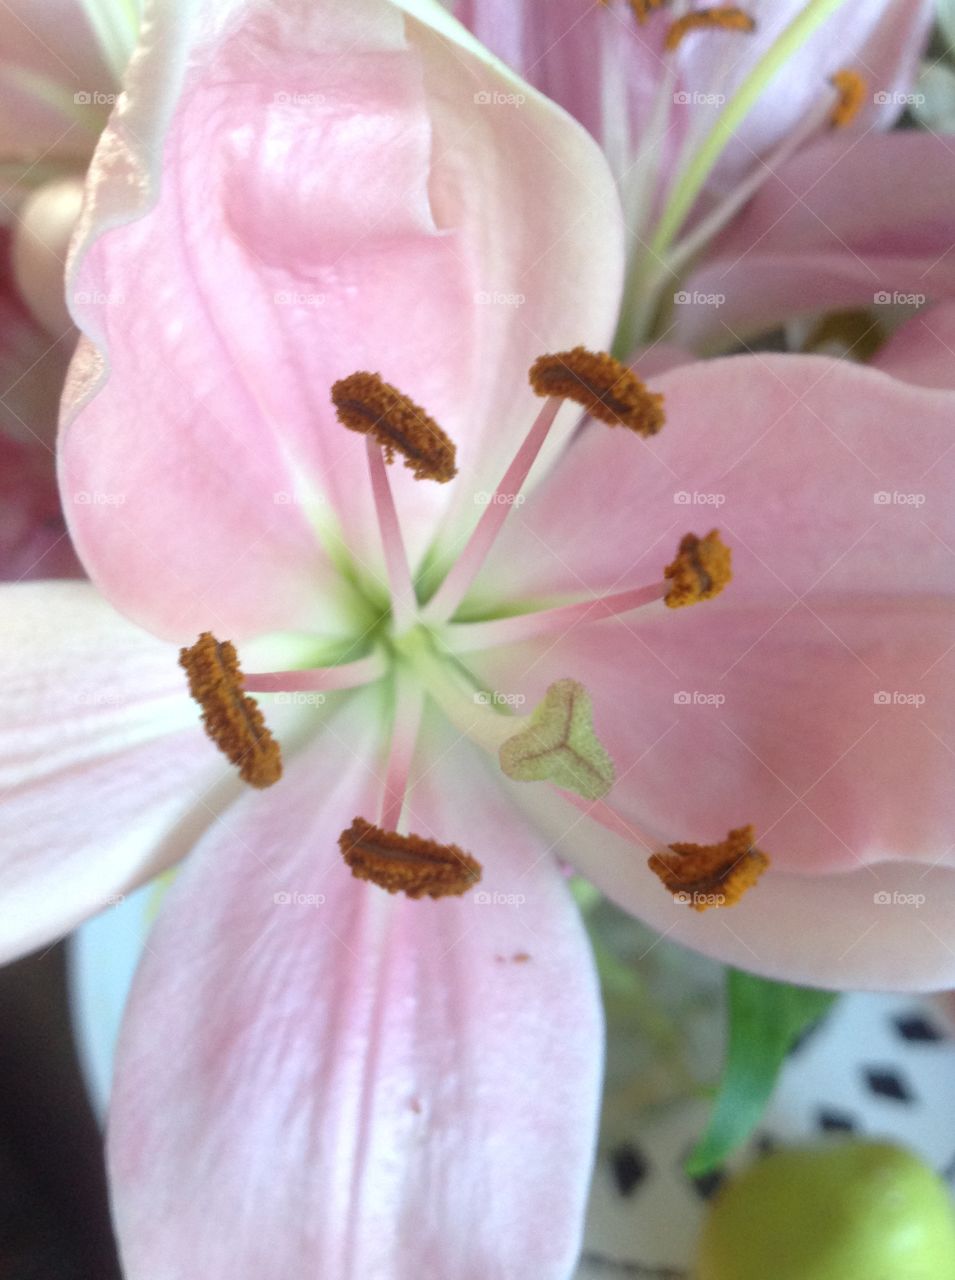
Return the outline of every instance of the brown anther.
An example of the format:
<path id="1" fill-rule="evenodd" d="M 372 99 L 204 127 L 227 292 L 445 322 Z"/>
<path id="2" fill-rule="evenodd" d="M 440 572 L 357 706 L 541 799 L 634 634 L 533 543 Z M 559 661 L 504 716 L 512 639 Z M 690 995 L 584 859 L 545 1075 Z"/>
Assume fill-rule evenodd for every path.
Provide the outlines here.
<path id="1" fill-rule="evenodd" d="M 715 845 L 701 845 L 690 843 L 676 843 L 668 846 L 668 852 L 651 856 L 647 863 L 678 902 L 702 912 L 714 906 L 730 906 L 736 904 L 747 890 L 753 886 L 769 865 L 770 858 L 754 845 L 754 829 L 752 824 L 730 831 L 726 839 Z"/>
<path id="2" fill-rule="evenodd" d="M 669 0 L 626 0 L 639 25 L 644 25 L 650 15 L 651 11 L 660 9 Z M 609 7 L 613 0 L 598 0 L 599 4 L 605 7 Z"/>
<path id="3" fill-rule="evenodd" d="M 219 642 L 209 632 L 202 634 L 193 646 L 181 649 L 179 660 L 187 675 L 191 695 L 202 708 L 202 719 L 208 736 L 238 769 L 243 780 L 259 789 L 276 783 L 283 773 L 280 747 L 272 736 L 256 701 L 242 690 L 243 679 L 234 645 L 228 641 Z"/>
<path id="4" fill-rule="evenodd" d="M 370 881 L 391 893 L 402 892 L 414 899 L 426 896 L 434 898 L 462 894 L 479 882 L 482 874 L 481 864 L 455 844 L 443 845 L 414 834 L 402 835 L 378 827 L 357 816 L 351 826 L 339 836 L 339 845 L 345 861 L 356 878 Z"/>
<path id="5" fill-rule="evenodd" d="M 688 13 L 675 20 L 669 27 L 665 40 L 665 48 L 669 51 L 676 50 L 686 35 L 697 30 L 707 29 L 751 33 L 756 29 L 755 20 L 741 8 L 728 6 L 703 9 Z"/>
<path id="6" fill-rule="evenodd" d="M 643 436 L 652 436 L 660 430 L 665 420 L 662 395 L 651 392 L 634 372 L 607 353 L 595 353 L 579 346 L 569 351 L 542 355 L 536 359 L 529 372 L 530 383 L 537 395 L 544 397 L 556 396 L 568 398 L 583 406 L 592 416 L 611 426 L 623 425 Z"/>
<path id="7" fill-rule="evenodd" d="M 719 594 L 732 578 L 730 549 L 722 542 L 718 530 L 713 530 L 702 539 L 690 532 L 681 539 L 676 558 L 664 569 L 664 575 L 672 584 L 664 597 L 667 606 L 677 608 L 702 602 Z"/>
<path id="8" fill-rule="evenodd" d="M 330 391 L 339 421 L 348 429 L 374 437 L 381 446 L 387 463 L 393 462 L 396 450 L 404 456 L 406 467 L 412 470 L 416 479 L 429 479 L 443 484 L 457 475 L 455 446 L 440 426 L 418 405 L 375 373 L 358 371 L 334 383 Z"/>
<path id="9" fill-rule="evenodd" d="M 830 125 L 834 128 L 843 128 L 854 120 L 865 101 L 867 90 L 866 80 L 856 71 L 849 69 L 841 69 L 830 76 L 830 83 L 835 90 L 838 96 L 829 118 Z"/>

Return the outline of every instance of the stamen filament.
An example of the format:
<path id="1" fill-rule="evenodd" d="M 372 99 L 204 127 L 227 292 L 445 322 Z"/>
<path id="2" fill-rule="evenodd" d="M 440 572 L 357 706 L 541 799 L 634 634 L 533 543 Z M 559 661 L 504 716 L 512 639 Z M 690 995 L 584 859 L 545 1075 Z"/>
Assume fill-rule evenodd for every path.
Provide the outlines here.
<path id="1" fill-rule="evenodd" d="M 417 610 L 417 600 L 381 446 L 371 436 L 366 441 L 371 485 L 375 503 L 389 584 L 394 629 L 399 634 L 413 625 Z"/>
<path id="2" fill-rule="evenodd" d="M 579 623 L 591 623 L 624 614 L 661 600 L 669 589 L 669 583 L 661 582 L 612 594 L 506 618 L 452 625 L 446 636 L 449 647 L 455 652 L 465 652 L 518 642 L 530 638 L 557 632 L 566 632 Z"/>
<path id="3" fill-rule="evenodd" d="M 424 704 L 424 693 L 417 681 L 405 678 L 399 673 L 396 684 L 390 748 L 378 825 L 385 830 L 397 831 L 405 801 Z"/>
<path id="4" fill-rule="evenodd" d="M 472 533 L 468 543 L 434 596 L 422 612 L 422 618 L 430 623 L 443 623 L 453 616 L 480 570 L 513 506 L 542 447 L 563 401 L 560 397 L 550 397 L 546 401 Z"/>
<path id="5" fill-rule="evenodd" d="M 243 688 L 248 692 L 264 693 L 343 690 L 374 682 L 386 673 L 387 663 L 381 654 L 376 653 L 354 662 L 335 666 L 246 674 L 243 681 Z"/>

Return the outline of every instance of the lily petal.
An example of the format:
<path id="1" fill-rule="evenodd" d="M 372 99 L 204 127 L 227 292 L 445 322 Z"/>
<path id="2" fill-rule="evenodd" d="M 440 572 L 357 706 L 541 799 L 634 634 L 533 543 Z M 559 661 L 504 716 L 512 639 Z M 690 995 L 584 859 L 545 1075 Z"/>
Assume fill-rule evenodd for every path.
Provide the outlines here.
<path id="1" fill-rule="evenodd" d="M 424 1275 L 483 1280 L 521 1275 L 564 1280 L 578 1249 L 596 1123 L 602 1032 L 598 998 L 584 934 L 560 874 L 529 825 L 515 814 L 480 760 L 445 733 L 439 745 L 451 752 L 412 792 L 408 820 L 414 830 L 467 843 L 485 864 L 483 884 L 463 898 L 412 902 L 351 878 L 337 850 L 337 833 L 373 804 L 381 784 L 362 762 L 372 752 L 378 703 L 358 694 L 272 792 L 247 797 L 203 840 L 170 892 L 135 981 L 119 1051 L 109 1137 L 118 1234 L 129 1280 L 177 1280 L 188 1271 L 212 1280 L 299 1279 L 306 1274 L 353 1280 L 415 1280 Z"/>
<path id="2" fill-rule="evenodd" d="M 720 350 L 801 314 L 859 305 L 877 308 L 905 297 L 918 303 L 955 294 L 955 255 L 951 254 L 951 193 L 955 177 L 955 145 L 951 139 L 915 130 L 880 135 L 832 137 L 806 148 L 768 180 L 687 281 L 687 291 L 724 297 L 722 305 L 678 308 L 672 339 L 696 349 Z"/>
<path id="3" fill-rule="evenodd" d="M 0 892 L 4 905 L 0 934 L 0 960 L 5 961 L 52 940 L 180 858 L 216 808 L 217 796 L 211 790 L 225 771 L 197 726 L 196 710 L 186 697 L 174 650 L 129 625 L 102 601 L 87 582 L 10 584 L 0 588 L 0 788 L 4 804 L 3 836 L 0 845 Z"/>
<path id="4" fill-rule="evenodd" d="M 447 486 L 421 484 L 396 467 L 392 476 L 411 557 L 419 560 L 450 503 L 446 535 L 471 527 L 480 512 L 473 491 L 493 487 L 538 409 L 525 372 L 539 351 L 582 340 L 605 343 L 615 319 L 622 269 L 620 211 L 606 162 L 582 129 L 489 57 L 435 2 L 396 7 L 385 0 L 259 5 L 233 0 L 157 17 L 130 70 L 129 99 L 98 147 L 73 275 L 74 315 L 98 348 L 83 346 L 67 402 L 62 476 L 65 489 L 126 493 L 123 518 L 94 506 L 73 514 L 74 537 L 92 576 L 119 608 L 163 635 L 204 626 L 211 606 L 228 635 L 314 624 L 329 608 L 321 596 L 332 571 L 314 528 L 331 544 L 338 526 L 363 573 L 382 574 L 362 444 L 337 424 L 328 394 L 333 381 L 360 368 L 376 370 L 434 415 L 458 446 L 459 480 Z"/>

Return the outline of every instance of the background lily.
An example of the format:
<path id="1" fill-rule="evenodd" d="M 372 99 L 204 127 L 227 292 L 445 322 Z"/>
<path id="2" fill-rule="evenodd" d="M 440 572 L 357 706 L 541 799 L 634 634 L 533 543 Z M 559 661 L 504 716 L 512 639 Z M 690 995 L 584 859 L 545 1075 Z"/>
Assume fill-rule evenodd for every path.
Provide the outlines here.
<path id="1" fill-rule="evenodd" d="M 120 77 L 135 40 L 139 12 L 135 0 L 104 3 L 69 0 L 46 4 L 19 0 L 0 11 L 0 81 L 4 99 L 0 115 L 0 476 L 0 575 L 5 579 L 74 576 L 80 571 L 64 527 L 55 480 L 53 447 L 61 392 L 77 333 L 65 307 L 64 274 L 67 247 L 80 206 L 84 175 L 94 147 L 118 93 Z"/>
<path id="2" fill-rule="evenodd" d="M 76 361 L 63 447 L 62 484 L 84 563 L 119 615 L 86 584 L 26 584 L 4 591 L 8 842 L 2 867 L 7 954 L 38 944 L 191 850 L 163 909 L 134 990 L 118 1067 L 111 1136 L 117 1222 L 130 1276 L 301 1274 L 303 1264 L 334 1275 L 566 1275 L 576 1252 L 600 1083 L 600 1015 L 587 949 L 553 852 L 563 851 L 611 895 L 691 944 L 769 972 L 833 983 L 924 985 L 951 980 L 945 836 L 953 788 L 938 735 L 949 732 L 947 571 L 950 393 L 817 358 L 739 358 L 673 371 L 657 385 L 667 422 L 649 441 L 597 422 L 578 435 L 525 387 L 526 368 L 540 352 L 605 340 L 616 317 L 622 262 L 618 206 L 600 153 L 567 119 L 485 56 L 435 5 L 194 6 L 150 28 L 131 69 L 130 94 L 99 149 L 75 265 L 76 316 L 90 337 Z M 245 791 L 199 731 L 170 644 L 207 629 L 239 642 L 245 668 L 287 757 L 286 777 L 263 793 Z M 530 706 L 564 679 L 584 680 L 618 782 L 597 799 L 503 776 L 496 754 L 514 724 L 493 705 Z M 329 402 L 331 386 L 361 368 L 379 368 L 432 414 L 457 447 L 458 477 L 440 485 L 414 479 L 340 425 Z M 348 874 L 337 843 L 356 815 L 467 850 L 484 865 L 480 887 L 436 902 L 394 898 Z M 736 909 L 695 914 L 653 876 L 646 856 L 679 841 L 716 842 L 751 821 L 777 863 Z M 662 606 L 663 569 L 688 526 L 706 534 L 716 507 L 736 557 L 735 580 L 719 599 L 676 612 Z M 905 703 L 873 701 L 883 686 L 906 692 L 914 670 L 930 693 L 920 737 Z M 702 672 L 727 683 L 725 726 L 708 721 Z M 877 895 L 906 893 L 924 883 L 922 916 L 885 912 Z M 918 752 L 916 804 L 895 775 L 901 750 Z M 429 604 L 426 632 L 403 574 L 402 548 Z M 875 500 L 920 480 L 925 505 Z M 787 642 L 813 667 L 798 679 Z M 657 402 L 635 386 L 635 405 L 650 414 Z"/>
<path id="3" fill-rule="evenodd" d="M 928 267 L 940 264 L 950 227 L 947 196 L 955 176 L 952 147 L 929 134 L 885 135 L 912 99 L 919 58 L 930 33 L 933 3 L 752 0 L 735 9 L 754 29 L 689 28 L 675 43 L 672 36 L 689 14 L 712 7 L 580 0 L 511 4 L 493 0 L 458 0 L 453 11 L 493 49 L 579 118 L 603 144 L 621 190 L 628 231 L 629 276 L 616 350 L 625 356 L 650 339 L 706 353 L 737 346 L 800 314 L 815 314 L 835 306 L 872 306 L 882 292 L 948 297 L 951 271 L 943 263 L 928 285 Z M 832 78 L 853 73 L 842 98 Z M 834 130 L 832 117 L 841 107 L 846 120 Z"/>

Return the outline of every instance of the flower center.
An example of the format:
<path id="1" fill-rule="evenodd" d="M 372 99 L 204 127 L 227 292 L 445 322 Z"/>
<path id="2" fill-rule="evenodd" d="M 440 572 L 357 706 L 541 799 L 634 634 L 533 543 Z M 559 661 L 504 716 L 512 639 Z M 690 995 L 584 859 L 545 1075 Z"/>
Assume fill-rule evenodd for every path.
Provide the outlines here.
<path id="1" fill-rule="evenodd" d="M 357 815 L 338 840 L 343 858 L 356 877 L 413 898 L 464 894 L 481 878 L 480 862 L 458 846 L 400 830 L 426 697 L 433 700 L 462 733 L 486 750 L 508 778 L 520 782 L 548 782 L 576 803 L 585 802 L 592 817 L 615 829 L 617 819 L 604 799 L 615 783 L 614 765 L 594 729 L 592 700 L 584 686 L 569 676 L 551 684 L 538 708 L 520 717 L 472 674 L 461 654 L 534 635 L 559 634 L 577 622 L 594 622 L 645 607 L 682 607 L 714 598 L 731 580 L 730 553 L 715 529 L 703 537 L 688 532 L 656 582 L 616 593 L 500 618 L 460 622 L 459 612 L 525 484 L 564 399 L 573 400 L 600 422 L 649 437 L 664 427 L 663 396 L 649 390 L 635 373 L 610 356 L 580 348 L 540 356 L 528 373 L 532 388 L 546 401 L 459 556 L 429 600 L 419 601 L 387 472 L 399 454 L 418 480 L 446 483 L 456 475 L 455 444 L 427 412 L 377 374 L 361 371 L 334 383 L 331 395 L 341 425 L 365 436 L 370 477 L 392 605 L 377 631 L 375 650 L 356 660 L 329 666 L 242 675 L 234 646 L 207 633 L 180 655 L 209 736 L 253 786 L 270 786 L 281 778 L 281 752 L 251 694 L 346 690 L 386 678 L 392 694 L 389 754 L 376 821 Z M 750 858 L 750 879 L 726 872 L 725 900 L 753 881 L 761 868 Z M 648 841 L 662 867 L 678 852 L 703 848 Z"/>

